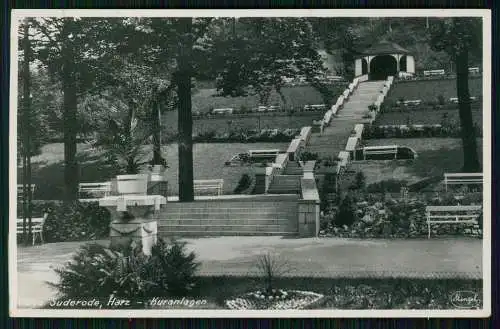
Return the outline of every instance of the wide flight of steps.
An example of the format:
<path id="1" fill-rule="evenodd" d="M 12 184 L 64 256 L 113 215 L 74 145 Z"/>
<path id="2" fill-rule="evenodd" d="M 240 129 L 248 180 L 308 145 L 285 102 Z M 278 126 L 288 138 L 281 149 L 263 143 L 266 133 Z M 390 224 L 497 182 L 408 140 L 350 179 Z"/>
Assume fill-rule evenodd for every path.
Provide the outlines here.
<path id="1" fill-rule="evenodd" d="M 312 153 L 318 153 L 320 157 L 327 157 L 336 156 L 340 151 L 344 150 L 348 139 L 355 125 L 361 123 L 365 123 L 370 120 L 362 117 L 368 110 L 368 106 L 374 103 L 379 95 L 386 81 L 367 81 L 359 84 L 357 88 L 339 111 L 336 116 L 332 118 L 329 126 L 324 127 L 323 133 L 313 133 L 305 150 Z"/>
<path id="2" fill-rule="evenodd" d="M 173 236 L 182 237 L 219 236 L 252 235 L 252 236 L 267 235 L 292 236 L 298 233 L 298 195 L 261 195 L 242 198 L 219 200 L 198 200 L 194 202 L 168 202 L 166 206 L 158 216 L 158 236 L 163 237 L 169 237 Z"/>
<path id="3" fill-rule="evenodd" d="M 268 189 L 267 194 L 298 194 L 301 192 L 301 188 L 300 183 L 301 175 L 275 175 Z"/>

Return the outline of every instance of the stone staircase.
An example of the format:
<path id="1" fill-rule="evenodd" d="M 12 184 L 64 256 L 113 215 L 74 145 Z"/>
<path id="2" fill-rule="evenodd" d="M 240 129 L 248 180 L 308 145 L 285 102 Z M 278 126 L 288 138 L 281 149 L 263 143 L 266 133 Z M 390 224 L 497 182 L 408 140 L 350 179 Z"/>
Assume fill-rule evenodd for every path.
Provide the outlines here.
<path id="1" fill-rule="evenodd" d="M 193 202 L 182 203 L 178 202 L 169 202 L 158 216 L 158 236 L 163 237 L 179 236 L 177 237 L 208 236 L 265 235 L 289 236 L 298 234 L 298 195 L 264 195 L 259 196 L 249 196 L 245 198 L 229 199 L 223 199 L 197 200 Z"/>
<path id="2" fill-rule="evenodd" d="M 373 104 L 377 98 L 384 85 L 385 81 L 368 81 L 360 83 L 358 87 L 339 111 L 335 117 L 331 120 L 330 125 L 325 127 L 322 133 L 313 133 L 309 142 L 306 147 L 306 151 L 314 153 L 318 153 L 320 157 L 326 157 L 337 156 L 340 151 L 344 150 L 347 140 L 356 124 L 370 122 L 362 116 L 367 113 L 369 105 Z"/>
<path id="3" fill-rule="evenodd" d="M 299 175 L 275 175 L 268 189 L 267 194 L 300 194 L 301 190 L 300 184 L 301 174 Z"/>
<path id="4" fill-rule="evenodd" d="M 291 161 L 289 162 L 288 162 L 283 172 L 283 175 L 297 175 L 301 176 L 303 173 L 303 168 L 295 161 Z"/>

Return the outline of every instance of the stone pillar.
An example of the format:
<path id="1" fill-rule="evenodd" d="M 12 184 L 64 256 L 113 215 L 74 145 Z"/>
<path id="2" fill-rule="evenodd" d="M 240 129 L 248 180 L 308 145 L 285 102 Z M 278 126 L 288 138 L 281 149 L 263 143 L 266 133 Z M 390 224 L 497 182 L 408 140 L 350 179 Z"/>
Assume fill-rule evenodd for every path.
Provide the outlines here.
<path id="1" fill-rule="evenodd" d="M 362 60 L 360 57 L 359 59 L 355 59 L 355 75 L 356 77 L 362 75 Z"/>
<path id="2" fill-rule="evenodd" d="M 110 225 L 110 244 L 111 248 L 116 247 L 125 247 L 131 245 L 133 242 L 142 244 L 143 251 L 146 255 L 150 255 L 151 253 L 152 246 L 156 244 L 157 240 L 157 220 L 153 218 L 135 218 L 129 221 L 124 221 L 120 218 L 113 218 L 113 219 Z"/>
<path id="3" fill-rule="evenodd" d="M 299 200 L 298 207 L 298 217 L 299 237 L 317 237 L 319 232 L 319 228 L 320 206 L 319 201 L 315 200 Z"/>
<path id="4" fill-rule="evenodd" d="M 166 204 L 166 198 L 158 195 L 121 195 L 119 196 L 111 196 L 103 198 L 99 200 L 99 205 L 105 207 L 109 210 L 111 215 L 110 232 L 110 247 L 121 247 L 128 246 L 134 242 L 142 244 L 142 250 L 146 255 L 150 255 L 152 246 L 157 242 L 157 214 L 159 213 L 161 206 Z"/>
<path id="5" fill-rule="evenodd" d="M 415 72 L 415 66 L 414 57 L 410 55 L 407 55 L 406 59 L 407 61 L 407 72 L 410 73 L 414 74 Z"/>

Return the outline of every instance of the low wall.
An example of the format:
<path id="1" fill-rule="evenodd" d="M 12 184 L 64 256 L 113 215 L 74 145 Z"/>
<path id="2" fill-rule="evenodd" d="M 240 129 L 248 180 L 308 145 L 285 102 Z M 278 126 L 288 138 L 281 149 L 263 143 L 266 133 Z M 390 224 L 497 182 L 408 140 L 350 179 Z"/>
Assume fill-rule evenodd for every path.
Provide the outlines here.
<path id="1" fill-rule="evenodd" d="M 320 199 L 315 180 L 314 175 L 311 175 L 310 170 L 304 173 L 304 175 L 301 179 L 301 198 L 298 202 L 298 232 L 300 237 L 317 237 L 319 233 L 320 220 Z M 315 161 L 307 162 L 307 168 L 314 168 Z"/>

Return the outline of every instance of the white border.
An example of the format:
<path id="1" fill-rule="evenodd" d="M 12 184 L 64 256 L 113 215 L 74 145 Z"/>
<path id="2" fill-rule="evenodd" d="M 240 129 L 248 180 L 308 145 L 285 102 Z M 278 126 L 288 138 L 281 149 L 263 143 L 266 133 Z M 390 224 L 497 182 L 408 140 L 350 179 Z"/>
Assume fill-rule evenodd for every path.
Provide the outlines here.
<path id="1" fill-rule="evenodd" d="M 281 318 L 286 317 L 309 318 L 313 317 L 324 318 L 339 317 L 354 318 L 377 317 L 383 318 L 394 317 L 419 317 L 423 318 L 438 317 L 455 317 L 459 318 L 472 317 L 486 317 L 491 316 L 491 164 L 491 11 L 486 9 L 336 9 L 259 10 L 145 10 L 128 9 L 126 10 L 100 9 L 78 10 L 74 9 L 13 9 L 11 15 L 11 54 L 15 54 L 18 44 L 17 34 L 20 19 L 25 17 L 42 16 L 61 17 L 65 16 L 94 17 L 144 16 L 155 17 L 183 17 L 200 16 L 223 17 L 370 17 L 378 16 L 395 17 L 427 17 L 474 16 L 483 18 L 483 140 L 484 206 L 484 218 L 489 218 L 483 228 L 483 309 L 477 310 L 323 310 L 257 311 L 209 310 L 72 310 L 50 309 L 18 309 L 17 286 L 17 254 L 15 230 L 9 230 L 9 258 L 10 316 L 15 317 L 103 317 L 114 318 L 133 317 L 137 318 L 204 317 L 230 318 L 251 317 Z M 9 201 L 10 211 L 10 227 L 16 226 L 17 165 L 16 161 L 17 145 L 17 129 L 17 89 L 18 63 L 17 56 L 11 56 L 10 97 L 10 143 L 9 148 L 11 173 L 9 177 L 10 197 Z"/>

